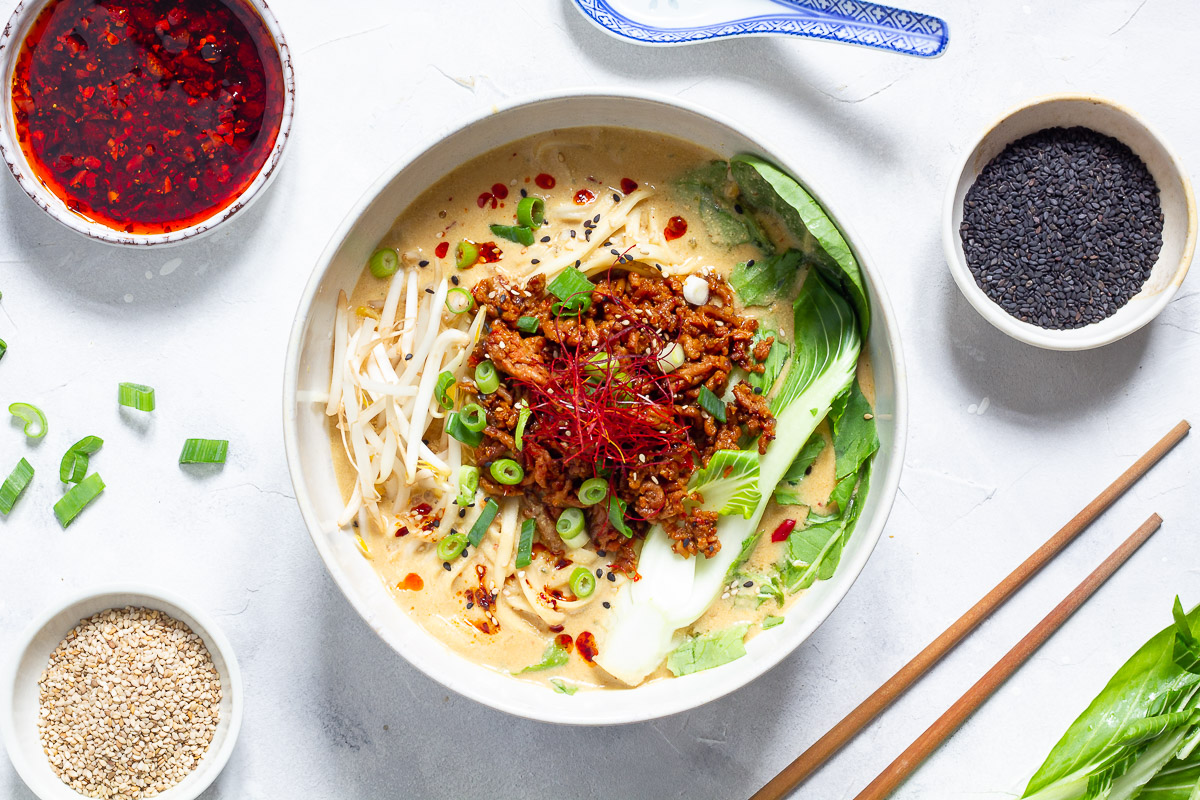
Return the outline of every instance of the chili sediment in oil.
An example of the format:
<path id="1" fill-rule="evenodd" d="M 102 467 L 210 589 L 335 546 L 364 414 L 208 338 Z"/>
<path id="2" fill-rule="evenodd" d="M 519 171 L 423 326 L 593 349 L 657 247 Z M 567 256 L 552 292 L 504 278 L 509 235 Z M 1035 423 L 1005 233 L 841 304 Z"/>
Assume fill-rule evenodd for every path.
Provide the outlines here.
<path id="1" fill-rule="evenodd" d="M 126 233 L 157 234 L 189 227 L 228 207 L 254 181 L 274 147 L 282 123 L 285 87 L 279 55 L 269 31 L 254 9 L 241 0 L 54 0 L 38 15 L 18 54 L 12 90 L 17 139 L 36 176 L 76 213 Z"/>

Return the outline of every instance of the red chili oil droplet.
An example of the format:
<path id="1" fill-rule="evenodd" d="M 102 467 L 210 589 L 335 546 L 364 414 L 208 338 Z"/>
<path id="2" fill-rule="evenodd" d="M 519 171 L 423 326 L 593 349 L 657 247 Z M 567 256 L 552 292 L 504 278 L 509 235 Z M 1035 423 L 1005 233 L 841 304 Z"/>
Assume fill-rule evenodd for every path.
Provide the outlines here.
<path id="1" fill-rule="evenodd" d="M 574 196 L 574 203 L 577 205 L 586 205 L 594 201 L 595 197 L 594 193 L 587 189 L 580 189 Z"/>
<path id="2" fill-rule="evenodd" d="M 544 190 L 552 190 L 556 185 L 556 181 L 554 177 L 546 173 L 539 173 L 534 180 L 535 184 L 540 188 Z"/>
<path id="3" fill-rule="evenodd" d="M 491 192 L 494 196 L 494 197 L 502 200 L 507 198 L 509 192 L 508 187 L 501 183 L 496 183 L 491 188 Z"/>
<path id="4" fill-rule="evenodd" d="M 493 195 L 489 192 L 482 192 L 477 199 L 477 204 L 480 209 L 485 208 L 489 202 L 494 202 Z"/>
<path id="5" fill-rule="evenodd" d="M 795 528 L 797 523 L 795 519 L 787 519 L 779 525 L 771 535 L 771 541 L 776 543 L 785 541 Z"/>
<path id="6" fill-rule="evenodd" d="M 397 529 L 395 534 L 395 538 L 401 538 L 409 534 L 409 530 L 407 526 L 402 526 Z"/>
<path id="7" fill-rule="evenodd" d="M 437 258 L 445 258 L 448 254 L 450 246 L 448 241 L 442 241 L 435 248 L 435 254 Z"/>
<path id="8" fill-rule="evenodd" d="M 502 252 L 494 242 L 486 242 L 478 245 L 480 263 L 494 263 L 500 259 Z"/>
<path id="9" fill-rule="evenodd" d="M 408 591 L 418 591 L 423 589 L 424 582 L 420 575 L 414 573 L 410 573 L 396 585 L 398 589 Z"/>
<path id="10" fill-rule="evenodd" d="M 576 640 L 576 646 L 581 657 L 589 664 L 593 664 L 595 658 L 598 654 L 595 637 L 592 633 L 586 631 L 579 634 Z"/>
<path id="11" fill-rule="evenodd" d="M 638 187 L 638 183 L 628 178 L 623 178 L 620 183 L 622 193 L 628 195 L 635 191 Z"/>
<path id="12" fill-rule="evenodd" d="M 672 216 L 664 230 L 664 237 L 668 242 L 679 238 L 686 234 L 688 227 L 686 220 L 682 217 L 678 216 Z"/>
<path id="13" fill-rule="evenodd" d="M 429 514 L 432 510 L 431 504 L 426 503 L 422 503 L 412 508 L 412 513 L 421 516 Z"/>
<path id="14" fill-rule="evenodd" d="M 116 3 L 96 0 L 52 0 L 36 18 L 18 53 L 11 83 L 16 136 L 36 176 L 74 211 L 114 229 L 141 234 L 163 233 L 192 226 L 230 206 L 265 167 L 282 125 L 285 90 L 282 68 L 270 32 L 245 0 L 173 0 L 172 4 L 138 0 Z"/>
<path id="15" fill-rule="evenodd" d="M 553 625 L 555 626 L 550 626 L 550 630 L 555 633 L 560 633 L 565 630 L 565 626 L 561 625 Z"/>
<path id="16" fill-rule="evenodd" d="M 571 636 L 565 633 L 560 633 L 555 640 L 557 644 L 558 644 L 569 653 L 573 651 L 574 647 L 574 643 Z"/>

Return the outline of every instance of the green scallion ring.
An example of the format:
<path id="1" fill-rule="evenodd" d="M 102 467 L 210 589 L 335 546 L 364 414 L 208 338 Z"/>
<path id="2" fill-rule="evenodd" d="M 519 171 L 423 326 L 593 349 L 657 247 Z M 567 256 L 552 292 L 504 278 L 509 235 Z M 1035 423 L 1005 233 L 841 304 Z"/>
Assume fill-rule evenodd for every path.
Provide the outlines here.
<path id="1" fill-rule="evenodd" d="M 458 557 L 464 550 L 468 542 L 467 535 L 459 533 L 451 533 L 438 542 L 437 549 L 437 554 L 439 559 L 444 562 L 448 562 Z"/>
<path id="2" fill-rule="evenodd" d="M 517 210 L 517 220 L 519 225 L 535 230 L 543 224 L 544 220 L 545 204 L 542 198 L 530 196 L 524 198 L 519 202 Z"/>
<path id="3" fill-rule="evenodd" d="M 149 386 L 128 382 L 123 382 L 118 384 L 118 402 L 120 406 L 127 407 L 144 412 L 151 412 L 155 410 L 155 390 Z"/>
<path id="4" fill-rule="evenodd" d="M 499 376 L 493 363 L 489 361 L 483 361 L 476 367 L 474 375 L 475 382 L 479 391 L 484 394 L 490 394 L 496 391 L 499 386 Z"/>
<path id="5" fill-rule="evenodd" d="M 591 506 L 602 501 L 609 494 L 609 486 L 606 480 L 599 478 L 593 478 L 584 481 L 579 490 L 578 495 L 580 502 L 587 506 Z"/>
<path id="6" fill-rule="evenodd" d="M 596 586 L 596 581 L 594 573 L 586 567 L 579 566 L 573 571 L 569 580 L 569 584 L 573 594 L 579 599 L 585 599 L 589 597 L 594 593 Z"/>
<path id="7" fill-rule="evenodd" d="M 478 262 L 480 254 L 478 246 L 475 243 L 468 240 L 462 240 L 456 245 L 455 252 L 455 262 L 458 269 L 463 270 L 473 267 Z"/>
<path id="8" fill-rule="evenodd" d="M 447 310 L 454 314 L 461 314 L 470 311 L 474 305 L 474 300 L 470 293 L 462 288 L 456 287 L 450 289 L 447 294 L 445 302 Z"/>
<path id="9" fill-rule="evenodd" d="M 515 460 L 505 458 L 493 462 L 490 468 L 490 472 L 493 478 L 499 483 L 505 485 L 516 485 L 520 483 L 524 476 L 524 472 L 522 468 Z"/>
<path id="10" fill-rule="evenodd" d="M 459 488 L 457 504 L 462 507 L 470 506 L 474 501 L 479 483 L 479 471 L 477 467 L 470 465 L 464 465 L 459 468 L 458 482 Z"/>
<path id="11" fill-rule="evenodd" d="M 584 514 L 579 508 L 566 508 L 559 517 L 556 523 L 556 530 L 562 539 L 573 538 L 585 529 L 585 525 Z"/>
<path id="12" fill-rule="evenodd" d="M 483 431 L 487 424 L 487 418 L 486 411 L 478 404 L 472 403 L 465 406 L 460 413 L 459 417 L 462 423 L 469 431 L 476 432 Z"/>
<path id="13" fill-rule="evenodd" d="M 45 436 L 48 429 L 46 417 L 40 409 L 30 404 L 17 402 L 10 405 L 8 409 L 10 414 L 25 422 L 23 432 L 29 439 L 39 439 Z"/>
<path id="14" fill-rule="evenodd" d="M 368 264 L 370 271 L 375 278 L 385 279 L 394 275 L 399 270 L 399 254 L 392 248 L 380 248 L 370 258 Z"/>

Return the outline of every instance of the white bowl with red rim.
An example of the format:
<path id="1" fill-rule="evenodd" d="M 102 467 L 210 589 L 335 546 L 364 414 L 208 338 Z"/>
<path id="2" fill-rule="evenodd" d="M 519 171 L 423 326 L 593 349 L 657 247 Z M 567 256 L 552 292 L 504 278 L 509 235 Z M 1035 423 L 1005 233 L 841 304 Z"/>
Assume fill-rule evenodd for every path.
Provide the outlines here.
<path id="1" fill-rule="evenodd" d="M 573 725 L 604 725 L 644 721 L 684 711 L 721 697 L 754 680 L 789 655 L 829 616 L 859 575 L 879 538 L 896 494 L 903 460 L 907 421 L 906 377 L 896 320 L 876 267 L 845 218 L 812 185 L 798 161 L 707 110 L 673 99 L 621 89 L 560 92 L 514 102 L 435 136 L 390 167 L 349 212 L 321 256 L 305 290 L 294 323 L 285 364 L 284 427 L 286 454 L 297 499 L 313 542 L 339 588 L 372 629 L 408 661 L 446 687 L 496 709 L 530 719 Z M 350 535 L 334 523 L 344 506 L 334 468 L 324 407 L 310 399 L 328 392 L 332 359 L 332 333 L 339 291 L 351 292 L 372 252 L 403 210 L 431 185 L 466 162 L 510 141 L 564 127 L 611 126 L 615 119 L 624 127 L 683 138 L 725 157 L 748 151 L 771 159 L 804 183 L 840 227 L 862 266 L 871 297 L 872 329 L 867 346 L 874 365 L 877 394 L 876 418 L 881 442 L 869 495 L 856 530 L 832 579 L 816 584 L 790 608 L 783 624 L 747 642 L 747 656 L 714 669 L 625 689 L 581 691 L 571 697 L 498 672 L 464 658 L 430 634 L 396 604 Z"/>
<path id="2" fill-rule="evenodd" d="M 162 233 L 129 233 L 88 217 L 74 210 L 37 175 L 15 135 L 16 124 L 12 94 L 17 57 L 27 34 L 41 13 L 53 0 L 20 0 L 0 34 L 0 156 L 17 182 L 30 199 L 53 218 L 67 227 L 92 239 L 109 244 L 125 246 L 154 246 L 173 245 L 203 236 L 250 206 L 263 192 L 278 172 L 289 137 L 294 112 L 295 88 L 291 54 L 280 26 L 265 0 L 234 0 L 244 4 L 260 18 L 275 47 L 284 82 L 283 105 L 279 128 L 267 157 L 251 182 L 218 210 L 189 226 Z"/>

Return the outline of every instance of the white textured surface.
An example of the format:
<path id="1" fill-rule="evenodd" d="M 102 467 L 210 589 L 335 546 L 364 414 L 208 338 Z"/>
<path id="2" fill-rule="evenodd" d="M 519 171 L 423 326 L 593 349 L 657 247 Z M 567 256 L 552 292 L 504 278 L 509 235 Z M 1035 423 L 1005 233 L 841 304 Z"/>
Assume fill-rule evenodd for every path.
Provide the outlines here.
<path id="1" fill-rule="evenodd" d="M 955 290 L 943 262 L 937 222 L 947 174 L 961 148 L 1006 107 L 1037 94 L 1071 89 L 1104 94 L 1141 112 L 1193 166 L 1200 157 L 1200 121 L 1187 82 L 1200 71 L 1200 8 L 1185 0 L 1101 0 L 1051 3 L 925 1 L 920 8 L 949 19 L 953 38 L 947 55 L 932 63 L 820 43 L 768 39 L 649 51 L 611 41 L 584 22 L 564 0 L 406 2 L 342 0 L 277 0 L 273 6 L 294 50 L 299 96 L 291 150 L 278 181 L 256 207 L 213 237 L 170 251 L 135 253 L 89 244 L 32 207 L 9 178 L 0 179 L 0 334 L 11 346 L 0 367 L 0 403 L 29 400 L 47 409 L 51 434 L 30 450 L 16 428 L 0 424 L 0 470 L 26 454 L 39 470 L 35 485 L 0 530 L 0 655 L 31 617 L 68 592 L 115 580 L 157 582 L 199 601 L 215 614 L 238 650 L 246 681 L 246 725 L 230 766 L 204 799 L 333 798 L 746 797 L 902 664 L 1181 417 L 1197 414 L 1200 305 L 1191 282 L 1155 324 L 1108 349 L 1080 354 L 1043 353 L 1009 341 L 977 317 Z M 806 160 L 822 191 L 847 210 L 880 265 L 902 321 L 913 406 L 908 463 L 891 523 L 864 575 L 838 610 L 807 644 L 761 681 L 712 705 L 655 723 L 603 730 L 562 729 L 516 720 L 451 695 L 401 661 L 358 619 L 327 578 L 299 520 L 282 454 L 278 399 L 286 334 L 304 279 L 341 215 L 383 168 L 411 144 L 498 99 L 534 90 L 596 84 L 637 85 L 712 106 Z M 796 795 L 810 800 L 850 799 L 1152 510 L 1167 520 L 1161 532 L 896 795 L 901 798 L 1010 797 L 1120 662 L 1168 620 L 1172 596 L 1200 603 L 1194 442 L 1187 442 L 1004 610 Z M 51 515 L 61 451 L 87 433 L 107 440 L 93 462 L 110 489 L 67 533 Z M 214 473 L 183 472 L 174 463 L 187 435 L 230 438 L 231 462 Z M 158 389 L 159 411 L 147 418 L 116 410 L 117 381 L 148 382 Z M 0 759 L 0 798 L 31 798 L 5 759 Z"/>

